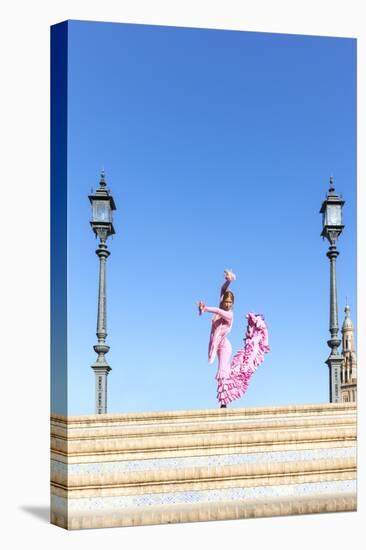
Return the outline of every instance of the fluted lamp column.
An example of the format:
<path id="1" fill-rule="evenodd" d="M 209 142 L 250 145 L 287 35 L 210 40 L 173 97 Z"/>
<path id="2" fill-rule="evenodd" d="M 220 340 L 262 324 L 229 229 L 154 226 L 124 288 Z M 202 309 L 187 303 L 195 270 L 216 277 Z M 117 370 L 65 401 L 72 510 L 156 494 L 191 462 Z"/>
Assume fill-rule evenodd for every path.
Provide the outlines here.
<path id="1" fill-rule="evenodd" d="M 341 369 L 343 361 L 343 357 L 338 349 L 341 342 L 338 336 L 339 327 L 338 322 L 337 290 L 336 275 L 336 259 L 339 254 L 335 243 L 345 227 L 342 223 L 342 209 L 345 202 L 341 197 L 335 193 L 333 177 L 330 178 L 329 190 L 319 212 L 323 215 L 323 228 L 321 236 L 327 238 L 330 244 L 327 256 L 330 261 L 330 303 L 329 326 L 330 338 L 327 343 L 331 350 L 326 363 L 329 369 L 329 398 L 330 402 L 335 403 L 342 401 L 341 386 Z"/>
<path id="2" fill-rule="evenodd" d="M 107 413 L 107 379 L 108 373 L 112 370 L 107 361 L 105 356 L 111 348 L 106 344 L 107 330 L 106 291 L 106 262 L 110 252 L 108 251 L 106 241 L 109 236 L 115 234 L 112 212 L 117 209 L 113 198 L 106 187 L 105 176 L 104 171 L 102 171 L 99 187 L 95 192 L 88 197 L 92 206 L 92 219 L 90 223 L 97 239 L 98 236 L 100 241 L 96 253 L 99 259 L 99 278 L 98 301 L 97 329 L 96 334 L 98 340 L 97 344 L 92 347 L 97 354 L 97 359 L 91 366 L 95 374 L 95 410 L 96 414 L 103 414 Z"/>

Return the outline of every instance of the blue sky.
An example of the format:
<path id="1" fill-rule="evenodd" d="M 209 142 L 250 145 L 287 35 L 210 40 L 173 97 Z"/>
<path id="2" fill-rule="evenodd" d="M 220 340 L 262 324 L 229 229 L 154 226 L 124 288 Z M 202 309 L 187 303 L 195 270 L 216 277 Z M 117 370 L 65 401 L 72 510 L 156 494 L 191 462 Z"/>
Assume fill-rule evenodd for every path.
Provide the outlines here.
<path id="1" fill-rule="evenodd" d="M 71 21 L 69 25 L 68 168 L 69 253 L 68 370 L 69 415 L 94 413 L 94 374 L 90 367 L 95 358 L 98 271 L 97 244 L 89 225 L 90 207 L 87 195 L 97 187 L 101 168 L 105 168 L 107 181 L 116 203 L 115 222 L 116 236 L 107 242 L 111 253 L 107 265 L 109 363 L 113 369 L 108 378 L 108 412 L 117 412 L 217 407 L 215 377 L 217 366 L 206 363 L 211 316 L 197 317 L 195 301 L 202 298 L 208 305 L 216 305 L 225 267 L 236 271 L 234 325 L 230 338 L 234 351 L 242 345 L 246 311 L 263 312 L 268 323 L 271 351 L 251 381 L 248 393 L 231 407 L 328 402 L 328 371 L 326 366 L 329 313 L 329 261 L 326 256 L 327 242 L 322 242 L 320 207 L 328 188 L 329 175 L 334 175 L 336 190 L 343 194 L 345 231 L 339 240 L 340 255 L 337 261 L 339 320 L 342 324 L 346 294 L 356 323 L 356 107 L 356 40 L 348 39 Z"/>

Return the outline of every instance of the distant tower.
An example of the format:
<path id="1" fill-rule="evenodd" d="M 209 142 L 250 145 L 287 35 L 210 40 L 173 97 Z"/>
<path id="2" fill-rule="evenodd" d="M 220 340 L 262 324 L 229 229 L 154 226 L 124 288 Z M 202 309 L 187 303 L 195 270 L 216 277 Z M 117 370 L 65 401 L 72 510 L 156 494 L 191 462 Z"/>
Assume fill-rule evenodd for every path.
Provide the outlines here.
<path id="1" fill-rule="evenodd" d="M 345 308 L 345 318 L 342 327 L 342 348 L 343 362 L 341 370 L 341 386 L 342 402 L 355 402 L 357 398 L 357 361 L 354 346 L 354 328 L 350 316 L 350 306 L 347 304 Z"/>

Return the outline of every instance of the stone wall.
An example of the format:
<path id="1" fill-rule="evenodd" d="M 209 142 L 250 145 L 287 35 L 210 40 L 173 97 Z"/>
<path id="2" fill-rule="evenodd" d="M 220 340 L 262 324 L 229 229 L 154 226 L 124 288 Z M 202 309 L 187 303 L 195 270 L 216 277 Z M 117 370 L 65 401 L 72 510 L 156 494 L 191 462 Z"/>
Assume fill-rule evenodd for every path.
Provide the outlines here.
<path id="1" fill-rule="evenodd" d="M 51 522 L 64 528 L 73 529 L 227 519 L 356 510 L 356 408 L 354 403 L 340 403 L 281 407 L 204 410 L 82 416 L 51 415 Z"/>

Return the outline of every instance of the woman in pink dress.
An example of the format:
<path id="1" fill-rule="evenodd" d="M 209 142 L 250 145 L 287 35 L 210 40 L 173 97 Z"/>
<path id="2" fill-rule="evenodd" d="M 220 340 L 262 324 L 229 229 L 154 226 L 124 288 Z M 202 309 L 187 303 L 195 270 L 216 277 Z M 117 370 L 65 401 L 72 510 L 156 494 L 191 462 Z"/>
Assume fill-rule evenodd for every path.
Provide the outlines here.
<path id="1" fill-rule="evenodd" d="M 217 397 L 221 408 L 226 408 L 227 404 L 242 396 L 248 388 L 249 379 L 264 359 L 264 353 L 269 352 L 268 341 L 268 332 L 262 315 L 249 312 L 246 317 L 248 321 L 244 347 L 239 350 L 231 361 L 232 346 L 227 337 L 232 327 L 233 321 L 233 313 L 234 295 L 228 288 L 231 282 L 237 278 L 231 270 L 225 270 L 225 281 L 221 288 L 219 308 L 206 306 L 202 301 L 198 302 L 199 314 L 207 312 L 214 314 L 212 321 L 208 352 L 209 363 L 213 363 L 217 354 L 218 360 L 218 368 L 216 376 L 217 386 Z"/>

